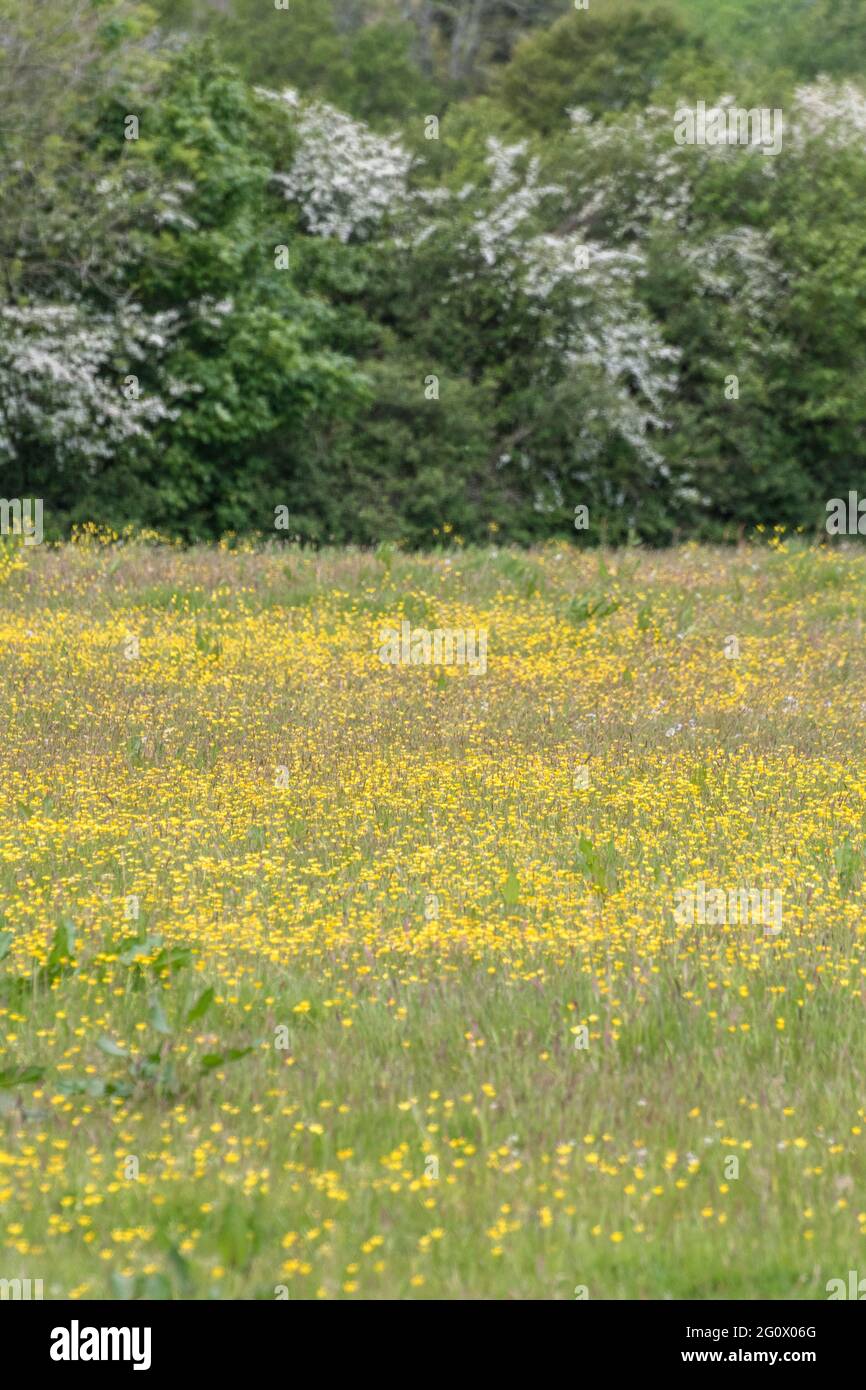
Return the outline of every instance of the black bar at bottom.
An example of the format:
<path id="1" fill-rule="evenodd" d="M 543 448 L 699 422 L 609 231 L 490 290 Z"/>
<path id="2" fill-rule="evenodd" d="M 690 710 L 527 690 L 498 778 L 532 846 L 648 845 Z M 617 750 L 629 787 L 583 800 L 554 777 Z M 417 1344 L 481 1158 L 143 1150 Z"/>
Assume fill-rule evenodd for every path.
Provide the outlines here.
<path id="1" fill-rule="evenodd" d="M 19 1365 L 60 1383 L 71 1377 L 163 1375 L 178 1372 L 194 1376 L 268 1373 L 265 1368 L 273 1363 L 301 1374 L 308 1360 L 332 1375 L 344 1356 L 347 1369 L 363 1374 L 364 1363 L 396 1375 L 409 1370 L 400 1341 L 415 1333 L 415 1354 L 435 1367 L 435 1346 L 444 1349 L 443 1370 L 455 1355 L 464 1373 L 474 1349 L 483 1368 L 520 1348 L 533 1361 L 542 1352 L 545 1367 L 559 1342 L 580 1377 L 580 1366 L 607 1366 L 619 1379 L 627 1372 L 700 1373 L 709 1368 L 759 1370 L 771 1376 L 796 1368 L 819 1372 L 822 1378 L 860 1360 L 865 1322 L 858 1308 L 840 1306 L 846 1300 L 814 1302 L 586 1302 L 536 1304 L 522 1329 L 523 1304 L 512 1300 L 505 1325 L 494 1307 L 484 1314 L 478 1303 L 445 1305 L 401 1304 L 396 1328 L 391 1314 L 377 1326 L 377 1305 L 327 1304 L 291 1302 L 0 1302 L 0 1331 Z M 452 1330 L 461 1333 L 460 1350 L 447 1339 Z"/>

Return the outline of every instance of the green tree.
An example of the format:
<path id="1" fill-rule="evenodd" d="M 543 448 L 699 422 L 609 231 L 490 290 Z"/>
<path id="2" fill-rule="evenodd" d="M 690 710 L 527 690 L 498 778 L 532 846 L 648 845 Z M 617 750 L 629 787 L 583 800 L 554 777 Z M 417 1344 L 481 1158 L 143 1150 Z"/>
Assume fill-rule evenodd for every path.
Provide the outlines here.
<path id="1" fill-rule="evenodd" d="M 584 107 L 594 115 L 646 105 L 674 78 L 687 55 L 691 66 L 705 57 L 705 41 L 668 6 L 661 4 L 637 5 L 602 1 L 586 11 L 573 11 L 547 29 L 536 32 L 519 43 L 512 58 L 494 82 L 494 90 L 504 106 L 517 115 L 527 128 L 546 134 L 567 126 L 569 108 Z"/>

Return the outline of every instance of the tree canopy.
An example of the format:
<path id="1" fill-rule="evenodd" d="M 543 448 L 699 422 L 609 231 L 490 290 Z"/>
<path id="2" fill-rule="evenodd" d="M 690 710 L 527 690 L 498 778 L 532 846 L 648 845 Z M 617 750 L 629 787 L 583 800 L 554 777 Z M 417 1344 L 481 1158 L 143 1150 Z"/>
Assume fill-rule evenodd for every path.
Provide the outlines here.
<path id="1" fill-rule="evenodd" d="M 816 526 L 827 498 L 858 484 L 866 408 L 866 232 L 859 212 L 866 175 L 866 18 L 849 0 L 796 4 L 770 29 L 767 6 L 740 0 L 705 11 L 688 0 L 593 0 L 588 10 L 526 2 L 293 0 L 289 9 L 245 1 L 69 0 L 65 7 L 0 0 L 0 463 L 4 496 L 41 496 L 54 535 L 80 520 L 155 528 L 185 538 L 272 530 L 275 507 L 288 507 L 292 533 L 310 541 L 434 543 L 444 535 L 528 540 L 573 533 L 574 506 L 588 506 L 587 539 L 735 534 L 741 526 Z M 780 110 L 784 129 L 778 153 L 749 142 L 677 143 L 676 109 L 701 102 L 724 124 L 734 107 Z"/>

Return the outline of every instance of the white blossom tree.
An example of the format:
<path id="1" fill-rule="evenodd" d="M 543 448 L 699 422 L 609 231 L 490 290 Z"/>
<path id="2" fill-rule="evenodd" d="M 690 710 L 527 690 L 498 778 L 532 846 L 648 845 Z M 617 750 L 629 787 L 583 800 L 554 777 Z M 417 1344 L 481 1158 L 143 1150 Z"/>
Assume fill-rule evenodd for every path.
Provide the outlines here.
<path id="1" fill-rule="evenodd" d="M 408 177 L 413 158 L 398 139 L 373 133 L 365 123 L 352 118 L 325 102 L 301 104 L 293 90 L 278 95 L 260 90 L 263 96 L 284 102 L 295 115 L 298 149 L 290 171 L 277 171 L 273 178 L 288 200 L 298 205 L 305 229 L 315 236 L 335 238 L 341 242 L 367 238 L 379 231 L 384 223 L 400 216 L 408 204 Z"/>
<path id="2" fill-rule="evenodd" d="M 139 389 L 138 372 L 143 372 L 152 380 L 172 337 L 177 315 L 173 312 L 146 316 L 132 304 L 98 316 L 79 305 L 40 305 L 24 307 L 0 305 L 0 463 L 11 464 L 20 461 L 22 450 L 35 447 L 48 450 L 58 467 L 95 466 L 132 442 L 145 439 L 155 424 L 178 415 L 170 400 L 178 388 L 169 384 L 160 392 Z"/>

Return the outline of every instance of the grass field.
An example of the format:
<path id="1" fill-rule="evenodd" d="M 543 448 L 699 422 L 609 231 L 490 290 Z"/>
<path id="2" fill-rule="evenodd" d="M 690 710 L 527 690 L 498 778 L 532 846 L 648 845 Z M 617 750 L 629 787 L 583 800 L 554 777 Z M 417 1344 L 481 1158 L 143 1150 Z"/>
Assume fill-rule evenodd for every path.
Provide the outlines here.
<path id="1" fill-rule="evenodd" d="M 0 704 L 4 717 L 0 803 L 0 1278 L 43 1278 L 46 1298 L 826 1298 L 825 1284 L 866 1260 L 866 1038 L 864 553 L 772 539 L 754 547 L 619 551 L 455 549 L 421 558 L 397 552 L 192 549 L 87 536 L 76 545 L 0 551 Z M 381 628 L 487 630 L 487 668 L 382 663 Z M 682 920 L 683 894 L 764 890 L 782 904 L 779 924 L 710 912 Z"/>

